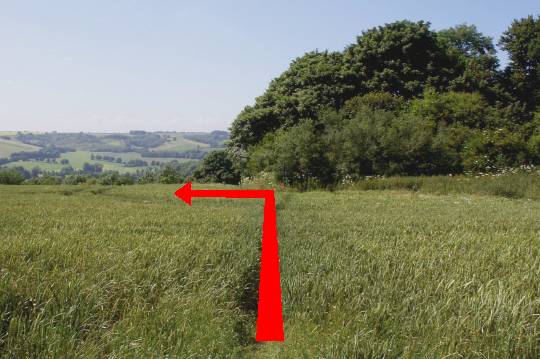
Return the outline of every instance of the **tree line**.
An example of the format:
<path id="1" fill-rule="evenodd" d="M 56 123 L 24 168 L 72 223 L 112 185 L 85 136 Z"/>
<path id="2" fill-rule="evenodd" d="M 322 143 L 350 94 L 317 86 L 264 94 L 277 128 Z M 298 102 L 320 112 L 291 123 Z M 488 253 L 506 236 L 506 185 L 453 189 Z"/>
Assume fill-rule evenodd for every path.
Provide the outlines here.
<path id="1" fill-rule="evenodd" d="M 496 172 L 504 168 L 540 164 L 540 16 L 530 16 L 513 21 L 496 44 L 508 54 L 508 63 L 501 67 L 493 39 L 484 35 L 473 25 L 461 25 L 435 32 L 428 22 L 399 21 L 367 30 L 341 52 L 313 51 L 294 60 L 286 71 L 271 82 L 265 92 L 241 111 L 231 126 L 231 137 L 226 150 L 207 157 L 198 173 L 203 179 L 231 182 L 262 172 L 273 172 L 279 181 L 292 185 L 329 185 L 374 175 L 431 175 L 476 172 Z"/>
<path id="2" fill-rule="evenodd" d="M 74 170 L 71 166 L 62 168 L 60 171 L 44 171 L 37 167 L 29 171 L 22 167 L 0 168 L 0 184 L 18 185 L 23 184 L 55 185 L 64 184 L 72 185 L 85 183 L 90 184 L 115 185 L 122 185 L 155 183 L 172 184 L 185 182 L 191 178 L 198 165 L 197 161 L 180 162 L 172 161 L 155 168 L 147 168 L 143 170 L 137 170 L 132 173 L 127 173 L 121 174 L 117 171 L 103 171 L 103 165 L 97 163 L 93 164 L 85 163 L 82 170 Z"/>

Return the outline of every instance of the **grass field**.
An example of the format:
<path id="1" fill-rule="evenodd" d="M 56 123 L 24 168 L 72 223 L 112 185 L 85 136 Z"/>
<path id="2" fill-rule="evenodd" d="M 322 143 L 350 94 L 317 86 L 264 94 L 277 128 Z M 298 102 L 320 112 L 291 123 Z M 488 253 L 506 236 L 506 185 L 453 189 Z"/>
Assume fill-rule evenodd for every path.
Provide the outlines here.
<path id="1" fill-rule="evenodd" d="M 279 192 L 277 199 L 285 330 L 285 343 L 254 343 L 262 204 L 256 200 L 195 199 L 191 208 L 172 196 L 176 185 L 148 185 L 121 187 L 63 186 L 0 186 L 0 358 L 78 357 L 93 358 L 165 357 L 177 358 L 460 358 L 537 358 L 540 352 L 540 201 L 464 194 L 441 195 L 404 191 Z"/>
<path id="2" fill-rule="evenodd" d="M 3 165 L 6 167 L 21 167 L 30 172 L 33 168 L 38 167 L 44 171 L 59 171 L 66 166 L 59 163 L 49 163 L 41 161 L 16 161 Z"/>
<path id="3" fill-rule="evenodd" d="M 207 144 L 194 141 L 184 138 L 181 133 L 173 133 L 168 135 L 175 139 L 171 140 L 157 147 L 151 149 L 151 151 L 175 151 L 179 152 L 191 150 L 202 149 L 209 147 L 209 145 Z"/>
<path id="4" fill-rule="evenodd" d="M 378 190 L 405 190 L 422 193 L 441 194 L 468 194 L 491 195 L 499 196 L 509 198 L 523 198 L 540 200 L 540 168 L 527 173 L 516 171 L 517 173 L 491 174 L 473 176 L 469 175 L 439 176 L 409 177 L 393 177 L 368 179 L 342 186 L 343 189 Z"/>
<path id="5" fill-rule="evenodd" d="M 107 161 L 103 161 L 91 160 L 91 154 L 106 154 L 101 152 L 77 151 L 73 152 L 68 152 L 64 153 L 59 157 L 62 159 L 68 159 L 71 166 L 76 169 L 82 169 L 85 162 L 86 163 L 99 163 L 103 165 L 103 171 L 117 171 L 121 173 L 131 173 L 136 172 L 139 168 L 139 170 L 149 168 L 145 166 L 137 167 L 125 167 L 120 163 L 115 163 Z M 115 155 L 111 153 L 111 156 L 122 157 L 123 153 L 119 153 Z"/>
<path id="6" fill-rule="evenodd" d="M 0 131 L 0 136 L 15 136 L 17 133 L 17 131 Z"/>
<path id="7" fill-rule="evenodd" d="M 121 173 L 132 173 L 144 169 L 153 167 L 151 166 L 125 167 L 121 164 L 104 161 L 91 160 L 91 154 L 100 155 L 108 155 L 116 158 L 120 157 L 125 161 L 136 159 L 142 159 L 150 164 L 152 161 L 169 162 L 175 159 L 173 158 L 152 158 L 142 157 L 139 153 L 133 152 L 120 153 L 108 152 L 99 152 L 77 151 L 75 152 L 67 152 L 62 154 L 60 158 L 68 159 L 71 165 L 76 169 L 82 169 L 85 162 L 90 163 L 99 163 L 103 165 L 105 170 L 117 171 Z M 178 162 L 189 161 L 189 159 L 176 159 Z"/>
<path id="8" fill-rule="evenodd" d="M 9 157 L 12 153 L 16 152 L 25 151 L 35 151 L 39 150 L 39 147 L 30 145 L 14 140 L 8 140 L 0 138 L 0 158 L 5 158 Z"/>

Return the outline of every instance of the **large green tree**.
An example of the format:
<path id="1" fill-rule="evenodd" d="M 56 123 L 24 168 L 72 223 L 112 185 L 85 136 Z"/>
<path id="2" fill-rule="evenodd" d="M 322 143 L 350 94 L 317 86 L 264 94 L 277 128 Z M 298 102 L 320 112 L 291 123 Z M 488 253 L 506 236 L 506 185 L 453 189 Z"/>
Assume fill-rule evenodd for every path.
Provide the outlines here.
<path id="1" fill-rule="evenodd" d="M 474 25 L 460 25 L 436 32 L 431 30 L 428 22 L 399 21 L 367 30 L 342 52 L 311 52 L 295 60 L 285 72 L 271 82 L 264 94 L 257 98 L 254 105 L 246 107 L 233 122 L 228 153 L 234 168 L 251 175 L 261 171 L 273 171 L 280 181 L 300 186 L 312 183 L 323 185 L 333 184 L 345 178 L 357 178 L 368 175 L 420 174 L 424 175 L 498 170 L 504 167 L 540 162 L 540 128 L 538 120 L 539 106 L 540 19 L 531 16 L 513 22 L 500 41 L 501 47 L 509 53 L 509 65 L 501 72 L 492 38 L 483 35 Z"/>
<path id="2" fill-rule="evenodd" d="M 525 104 L 527 110 L 532 110 L 537 109 L 540 103 L 540 16 L 528 16 L 528 17 L 513 21 L 510 27 L 502 36 L 499 43 L 502 48 L 508 52 L 510 62 L 506 69 L 509 91 L 520 101 Z"/>
<path id="3" fill-rule="evenodd" d="M 451 60 L 454 67 L 454 71 L 457 75 L 449 84 L 449 90 L 459 91 L 480 92 L 493 102 L 501 91 L 498 87 L 498 68 L 499 64 L 492 38 L 486 36 L 477 30 L 476 26 L 463 24 L 451 28 L 439 31 L 437 35 L 439 43 L 446 51 Z"/>
<path id="4" fill-rule="evenodd" d="M 447 86 L 450 80 L 456 76 L 453 72 L 450 59 L 438 42 L 436 33 L 430 30 L 430 24 L 426 22 L 399 21 L 371 29 L 358 36 L 356 43 L 349 46 L 344 53 L 344 61 L 346 80 L 353 85 L 357 94 L 361 94 L 369 92 L 387 92 L 407 98 L 413 97 L 423 92 L 426 85 L 439 90 Z"/>
<path id="5" fill-rule="evenodd" d="M 277 129 L 291 127 L 298 123 L 304 118 L 312 118 L 322 109 L 327 107 L 340 108 L 346 98 L 350 97 L 352 88 L 344 83 L 342 76 L 342 57 L 340 53 L 321 52 L 315 51 L 296 59 L 284 73 L 272 81 L 264 94 L 256 99 L 255 105 L 246 107 L 238 116 L 231 127 L 231 140 L 234 145 L 245 149 L 261 141 L 264 135 Z"/>

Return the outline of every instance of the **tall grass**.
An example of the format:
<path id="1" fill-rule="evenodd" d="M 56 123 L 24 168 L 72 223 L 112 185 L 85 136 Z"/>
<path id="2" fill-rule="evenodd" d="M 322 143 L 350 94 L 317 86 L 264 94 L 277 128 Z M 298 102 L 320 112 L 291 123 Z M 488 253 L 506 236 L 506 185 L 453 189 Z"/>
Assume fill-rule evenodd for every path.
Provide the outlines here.
<path id="1" fill-rule="evenodd" d="M 477 175 L 475 176 L 469 175 L 412 177 L 404 177 L 370 178 L 350 184 L 341 186 L 342 189 L 372 190 L 401 190 L 418 191 L 423 193 L 444 194 L 456 194 L 460 193 L 467 194 L 487 195 L 500 196 L 510 198 L 515 198 L 540 199 L 540 174 L 536 173 L 513 173 L 515 174 L 493 175 Z"/>
<path id="2" fill-rule="evenodd" d="M 194 199 L 192 208 L 173 197 L 174 185 L 154 185 L 119 187 L 57 186 L 0 186 L 0 358 L 314 358 L 426 358 L 449 357 L 532 358 L 540 357 L 540 202 L 489 196 L 448 195 L 437 196 L 422 192 L 430 185 L 426 180 L 418 192 L 394 191 L 279 192 L 278 219 L 286 342 L 282 343 L 254 343 L 262 203 L 257 200 Z"/>

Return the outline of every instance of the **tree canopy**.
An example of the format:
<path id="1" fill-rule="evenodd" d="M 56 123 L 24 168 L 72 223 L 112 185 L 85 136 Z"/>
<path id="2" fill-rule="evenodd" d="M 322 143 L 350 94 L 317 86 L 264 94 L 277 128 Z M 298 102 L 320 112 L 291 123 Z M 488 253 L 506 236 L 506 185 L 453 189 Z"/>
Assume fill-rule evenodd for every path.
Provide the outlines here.
<path id="1" fill-rule="evenodd" d="M 474 25 L 463 24 L 439 31 L 432 30 L 429 22 L 399 21 L 367 30 L 341 52 L 312 51 L 294 60 L 286 71 L 272 81 L 265 92 L 242 110 L 231 126 L 231 139 L 221 157 L 206 161 L 201 171 L 213 177 L 221 164 L 241 175 L 253 175 L 261 171 L 271 171 L 283 182 L 296 185 L 311 183 L 329 185 L 347 178 L 357 178 L 370 175 L 393 175 L 444 174 L 471 171 L 494 171 L 505 167 L 539 163 L 540 75 L 540 17 L 531 16 L 513 21 L 498 43 L 509 54 L 509 63 L 501 69 L 492 38 L 483 35 Z"/>

